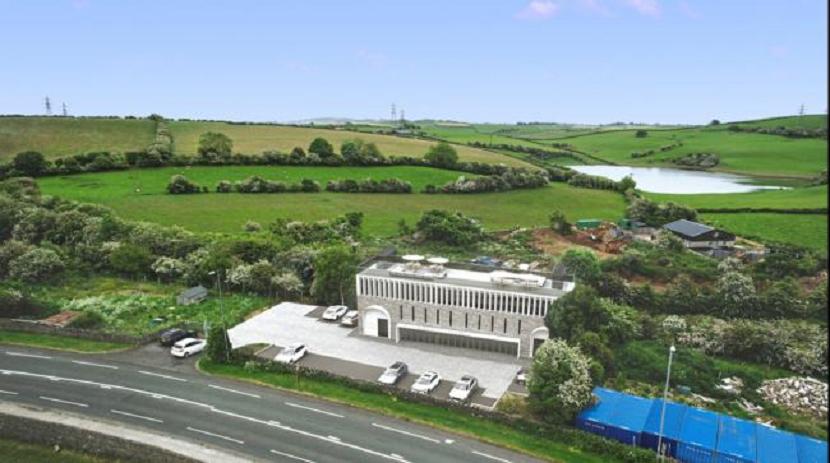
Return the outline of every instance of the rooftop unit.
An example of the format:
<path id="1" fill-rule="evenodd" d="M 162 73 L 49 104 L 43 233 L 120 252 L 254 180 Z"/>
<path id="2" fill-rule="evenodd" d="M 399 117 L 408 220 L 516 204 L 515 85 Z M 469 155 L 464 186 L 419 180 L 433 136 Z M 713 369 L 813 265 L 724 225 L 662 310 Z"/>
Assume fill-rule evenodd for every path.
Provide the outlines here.
<path id="1" fill-rule="evenodd" d="M 543 287 L 546 280 L 545 277 L 538 275 L 526 273 L 521 274 L 502 271 L 495 271 L 490 273 L 490 280 L 493 284 L 529 288 Z"/>
<path id="2" fill-rule="evenodd" d="M 446 277 L 447 271 L 444 266 L 449 260 L 441 257 L 434 257 L 427 259 L 428 265 L 421 263 L 426 259 L 422 256 L 418 255 L 405 255 L 401 257 L 405 263 L 396 263 L 389 266 L 387 270 L 390 275 L 404 277 L 415 278 L 429 280 L 441 279 Z"/>

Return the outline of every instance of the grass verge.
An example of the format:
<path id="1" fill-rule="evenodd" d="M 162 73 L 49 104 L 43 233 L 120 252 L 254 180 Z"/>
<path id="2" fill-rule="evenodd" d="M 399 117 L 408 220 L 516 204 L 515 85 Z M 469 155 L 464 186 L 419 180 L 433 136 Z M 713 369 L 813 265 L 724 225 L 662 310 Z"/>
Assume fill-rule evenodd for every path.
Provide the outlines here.
<path id="1" fill-rule="evenodd" d="M 54 452 L 52 448 L 41 445 L 34 445 L 4 438 L 0 438 L 0 453 L 3 461 L 15 462 L 38 463 L 95 463 L 104 462 L 105 460 L 100 459 L 72 451 L 62 450 L 58 453 Z"/>
<path id="2" fill-rule="evenodd" d="M 0 344 L 36 347 L 84 353 L 93 353 L 106 352 L 125 349 L 131 346 L 127 344 L 121 343 L 99 341 L 56 335 L 4 330 L 0 330 Z"/>
<path id="3" fill-rule="evenodd" d="M 456 411 L 429 405 L 403 401 L 388 395 L 362 391 L 334 382 L 295 376 L 291 374 L 264 372 L 250 372 L 237 365 L 218 364 L 202 358 L 197 365 L 200 371 L 224 377 L 297 392 L 377 412 L 444 430 L 465 435 L 482 441 L 532 455 L 550 461 L 577 462 L 604 462 L 609 461 L 607 456 L 592 455 L 542 436 L 532 435 L 486 419 L 473 417 Z"/>

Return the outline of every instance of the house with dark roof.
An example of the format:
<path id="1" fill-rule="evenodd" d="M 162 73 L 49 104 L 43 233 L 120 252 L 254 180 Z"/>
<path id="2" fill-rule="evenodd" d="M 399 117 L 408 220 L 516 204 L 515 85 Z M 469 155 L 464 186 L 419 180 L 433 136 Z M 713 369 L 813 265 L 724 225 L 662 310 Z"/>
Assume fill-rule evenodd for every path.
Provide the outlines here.
<path id="1" fill-rule="evenodd" d="M 721 249 L 734 247 L 736 237 L 734 234 L 699 223 L 682 219 L 663 225 L 663 229 L 674 234 L 676 236 L 681 239 L 685 247 L 691 249 L 701 251 Z"/>
<path id="2" fill-rule="evenodd" d="M 198 303 L 202 301 L 208 297 L 208 292 L 206 288 L 200 285 L 198 286 L 192 287 L 184 291 L 177 296 L 177 305 L 188 305 Z"/>

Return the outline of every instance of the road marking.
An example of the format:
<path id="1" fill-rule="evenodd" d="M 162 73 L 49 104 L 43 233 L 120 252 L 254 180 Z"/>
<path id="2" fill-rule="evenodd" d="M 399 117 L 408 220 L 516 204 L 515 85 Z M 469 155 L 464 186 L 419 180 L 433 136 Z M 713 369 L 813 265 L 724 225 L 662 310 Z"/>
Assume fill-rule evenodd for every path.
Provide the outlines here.
<path id="1" fill-rule="evenodd" d="M 40 396 L 39 398 L 45 400 L 53 402 L 74 405 L 80 407 L 88 407 L 88 404 L 81 403 L 77 402 L 68 401 L 60 399 L 49 397 L 44 396 Z"/>
<path id="2" fill-rule="evenodd" d="M 131 417 L 141 419 L 148 421 L 159 423 L 163 423 L 163 420 L 145 416 L 130 413 L 113 409 L 110 410 L 111 413 Z"/>
<path id="3" fill-rule="evenodd" d="M 244 441 L 236 439 L 226 436 L 218 434 L 213 433 L 208 431 L 198 429 L 190 427 L 188 427 L 185 429 L 195 432 L 214 437 L 218 438 L 237 443 L 238 444 L 243 445 Z"/>
<path id="4" fill-rule="evenodd" d="M 447 444 L 453 444 L 455 441 L 452 439 L 448 439 L 448 438 L 443 441 Z"/>
<path id="5" fill-rule="evenodd" d="M 147 371 L 141 370 L 137 371 L 142 374 L 158 377 L 170 380 L 178 381 L 183 382 L 187 382 L 187 380 L 182 378 L 178 378 L 173 376 L 162 374 Z"/>
<path id="6" fill-rule="evenodd" d="M 437 439 L 430 437 L 414 433 L 404 430 L 390 427 L 382 425 L 376 423 L 372 423 L 372 426 L 390 431 L 417 438 L 421 439 L 435 443 L 441 443 L 441 441 Z"/>
<path id="7" fill-rule="evenodd" d="M 0 394 L 16 395 L 20 395 L 16 392 L 8 391 L 4 390 L 0 390 Z"/>
<path id="8" fill-rule="evenodd" d="M 477 451 L 472 451 L 472 453 L 492 460 L 497 461 L 504 463 L 512 463 L 511 461 L 503 458 L 498 457 L 485 453 Z"/>
<path id="9" fill-rule="evenodd" d="M 71 362 L 82 365 L 98 367 L 112 369 L 119 369 L 119 367 L 115 366 L 96 363 L 92 362 L 80 361 L 75 360 Z"/>
<path id="10" fill-rule="evenodd" d="M 269 451 L 274 454 L 282 456 L 299 461 L 306 463 L 316 463 L 312 460 L 311 460 L 304 458 L 288 453 L 282 452 L 272 449 Z"/>
<path id="11" fill-rule="evenodd" d="M 293 407 L 307 410 L 335 417 L 344 418 L 344 416 L 339 414 L 318 409 L 290 402 L 285 402 L 286 405 Z"/>
<path id="12" fill-rule="evenodd" d="M 245 392 L 212 384 L 207 385 L 212 388 L 241 395 L 247 396 L 255 398 L 262 398 L 259 395 Z"/>
<path id="13" fill-rule="evenodd" d="M 326 437 L 330 438 L 329 439 L 340 442 L 342 440 L 339 437 L 331 435 L 330 435 Z"/>
<path id="14" fill-rule="evenodd" d="M 9 351 L 6 351 L 6 354 L 11 356 L 24 357 L 32 358 L 47 359 L 52 359 L 52 357 L 40 355 L 22 353 Z"/>

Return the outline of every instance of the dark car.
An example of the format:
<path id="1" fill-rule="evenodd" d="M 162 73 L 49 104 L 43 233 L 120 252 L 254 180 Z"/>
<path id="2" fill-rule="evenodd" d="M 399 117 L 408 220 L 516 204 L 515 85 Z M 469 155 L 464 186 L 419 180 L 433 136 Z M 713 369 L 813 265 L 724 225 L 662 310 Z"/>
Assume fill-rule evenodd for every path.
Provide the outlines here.
<path id="1" fill-rule="evenodd" d="M 159 341 L 162 346 L 171 346 L 180 340 L 187 338 L 196 336 L 196 332 L 191 330 L 185 330 L 178 328 L 174 328 L 165 331 L 160 334 Z"/>

